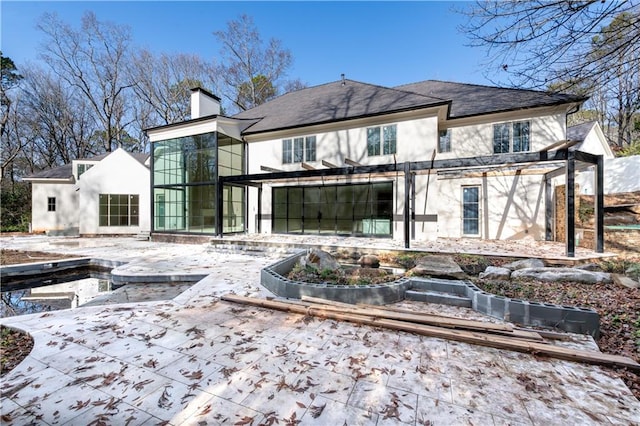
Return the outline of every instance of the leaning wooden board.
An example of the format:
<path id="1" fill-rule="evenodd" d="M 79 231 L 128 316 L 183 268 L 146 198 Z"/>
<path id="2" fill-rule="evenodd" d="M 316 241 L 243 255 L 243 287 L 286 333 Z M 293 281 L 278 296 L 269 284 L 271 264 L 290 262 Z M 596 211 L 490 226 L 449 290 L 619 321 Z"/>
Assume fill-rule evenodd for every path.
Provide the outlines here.
<path id="1" fill-rule="evenodd" d="M 312 316 L 330 319 L 346 321 L 367 325 L 381 327 L 433 337 L 458 341 L 485 346 L 547 356 L 559 359 L 593 364 L 622 367 L 635 371 L 640 372 L 640 364 L 627 357 L 607 354 L 595 351 L 587 351 L 560 347 L 545 343 L 528 341 L 516 338 L 485 333 L 439 327 L 369 316 L 362 314 L 352 314 L 330 311 L 317 306 L 307 306 L 279 301 L 253 298 L 229 294 L 221 297 L 221 300 Z"/>

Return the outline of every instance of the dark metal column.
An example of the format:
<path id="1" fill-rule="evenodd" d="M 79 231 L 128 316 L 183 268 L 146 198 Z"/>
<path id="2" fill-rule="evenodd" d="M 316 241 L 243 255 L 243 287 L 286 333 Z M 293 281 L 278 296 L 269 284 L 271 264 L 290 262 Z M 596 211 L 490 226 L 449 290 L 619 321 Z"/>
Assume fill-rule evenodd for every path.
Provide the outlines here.
<path id="1" fill-rule="evenodd" d="M 416 188 L 415 181 L 416 177 L 414 173 L 410 173 L 411 179 L 411 210 L 410 214 L 411 226 L 411 239 L 415 241 L 415 233 L 416 233 L 415 229 L 416 207 Z"/>
<path id="2" fill-rule="evenodd" d="M 553 199 L 553 194 L 552 179 L 545 178 L 544 184 L 545 184 L 544 192 L 545 200 L 545 241 L 553 241 L 553 214 L 554 210 Z"/>
<path id="3" fill-rule="evenodd" d="M 569 151 L 567 157 L 565 168 L 566 181 L 565 194 L 566 220 L 566 257 L 575 257 L 575 155 L 573 151 Z"/>
<path id="4" fill-rule="evenodd" d="M 256 230 L 258 234 L 260 234 L 262 230 L 262 196 L 263 188 L 261 183 L 257 188 L 258 190 L 257 210 L 257 228 Z"/>
<path id="5" fill-rule="evenodd" d="M 596 244 L 595 251 L 598 253 L 604 253 L 604 171 L 604 161 L 602 155 L 598 155 L 594 176 L 594 200 L 595 228 Z"/>
<path id="6" fill-rule="evenodd" d="M 216 234 L 221 237 L 223 236 L 223 185 L 218 178 L 216 186 L 216 194 L 215 198 L 216 212 Z"/>
<path id="7" fill-rule="evenodd" d="M 404 248 L 410 248 L 410 211 L 411 179 L 411 166 L 410 162 L 405 162 L 404 165 Z"/>

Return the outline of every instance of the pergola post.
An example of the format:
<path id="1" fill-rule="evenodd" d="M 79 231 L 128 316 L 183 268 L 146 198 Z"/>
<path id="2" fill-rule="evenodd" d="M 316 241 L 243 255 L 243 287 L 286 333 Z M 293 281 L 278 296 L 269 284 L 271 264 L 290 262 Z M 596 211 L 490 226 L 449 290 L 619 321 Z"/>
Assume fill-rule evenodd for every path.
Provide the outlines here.
<path id="1" fill-rule="evenodd" d="M 566 257 L 575 257 L 575 155 L 573 151 L 569 151 L 567 155 L 567 159 L 565 167 L 566 183 L 565 194 L 566 228 Z"/>
<path id="2" fill-rule="evenodd" d="M 262 184 L 257 187 L 258 192 L 257 209 L 257 228 L 256 226 L 257 233 L 261 233 L 262 231 L 262 197 L 263 189 Z"/>
<path id="3" fill-rule="evenodd" d="M 604 161 L 602 155 L 598 155 L 594 176 L 594 199 L 595 229 L 595 251 L 598 253 L 604 253 L 604 170 Z"/>
<path id="4" fill-rule="evenodd" d="M 544 186 L 545 206 L 545 241 L 554 241 L 553 232 L 553 223 L 554 215 L 553 194 L 552 179 L 545 176 Z"/>
<path id="5" fill-rule="evenodd" d="M 411 185 L 411 162 L 405 162 L 404 165 L 404 248 L 410 248 L 410 207 Z"/>

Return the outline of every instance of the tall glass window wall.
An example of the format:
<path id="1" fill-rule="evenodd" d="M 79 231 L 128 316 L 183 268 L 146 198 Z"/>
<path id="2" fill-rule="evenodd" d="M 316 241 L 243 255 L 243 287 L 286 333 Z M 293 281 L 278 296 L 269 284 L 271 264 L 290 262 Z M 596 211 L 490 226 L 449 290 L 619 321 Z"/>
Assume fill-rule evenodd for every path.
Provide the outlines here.
<path id="1" fill-rule="evenodd" d="M 216 230 L 216 184 L 218 176 L 223 176 L 244 174 L 244 146 L 243 142 L 217 132 L 166 140 L 153 143 L 153 166 L 154 232 L 167 232 L 215 234 Z M 239 232 L 245 230 L 245 194 L 243 188 L 231 187 L 223 189 L 223 232 Z"/>
<path id="2" fill-rule="evenodd" d="M 393 202 L 393 184 L 388 182 L 362 184 L 285 187 L 273 188 L 273 233 L 312 234 L 330 234 L 387 237 L 392 236 Z"/>

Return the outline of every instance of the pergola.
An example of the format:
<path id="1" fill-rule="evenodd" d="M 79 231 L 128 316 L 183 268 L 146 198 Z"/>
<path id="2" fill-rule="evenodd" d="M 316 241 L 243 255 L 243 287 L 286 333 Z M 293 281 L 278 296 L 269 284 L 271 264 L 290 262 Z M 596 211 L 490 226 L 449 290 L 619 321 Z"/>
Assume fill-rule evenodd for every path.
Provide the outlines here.
<path id="1" fill-rule="evenodd" d="M 433 171 L 470 171 L 483 172 L 502 169 L 508 167 L 520 170 L 539 164 L 546 164 L 556 168 L 544 174 L 545 186 L 545 239 L 550 242 L 553 238 L 553 211 L 552 206 L 553 194 L 552 179 L 564 175 L 566 186 L 565 196 L 566 206 L 566 257 L 575 257 L 575 174 L 577 169 L 595 165 L 594 181 L 595 203 L 595 252 L 600 253 L 604 252 L 603 200 L 603 156 L 570 149 L 572 142 L 562 142 L 552 147 L 561 146 L 556 149 L 547 149 L 537 152 L 504 154 L 455 159 L 422 161 L 375 165 L 364 165 L 345 159 L 346 166 L 337 166 L 327 162 L 322 163 L 327 168 L 317 169 L 303 163 L 303 170 L 285 171 L 263 167 L 268 173 L 250 174 L 219 177 L 217 188 L 217 205 L 221 206 L 224 185 L 258 188 L 258 223 L 261 223 L 262 209 L 262 184 L 268 182 L 347 176 L 379 176 L 403 174 L 405 187 L 404 196 L 404 247 L 410 249 L 411 227 L 415 218 L 415 176 Z M 217 208 L 217 234 L 222 236 L 222 208 Z"/>

